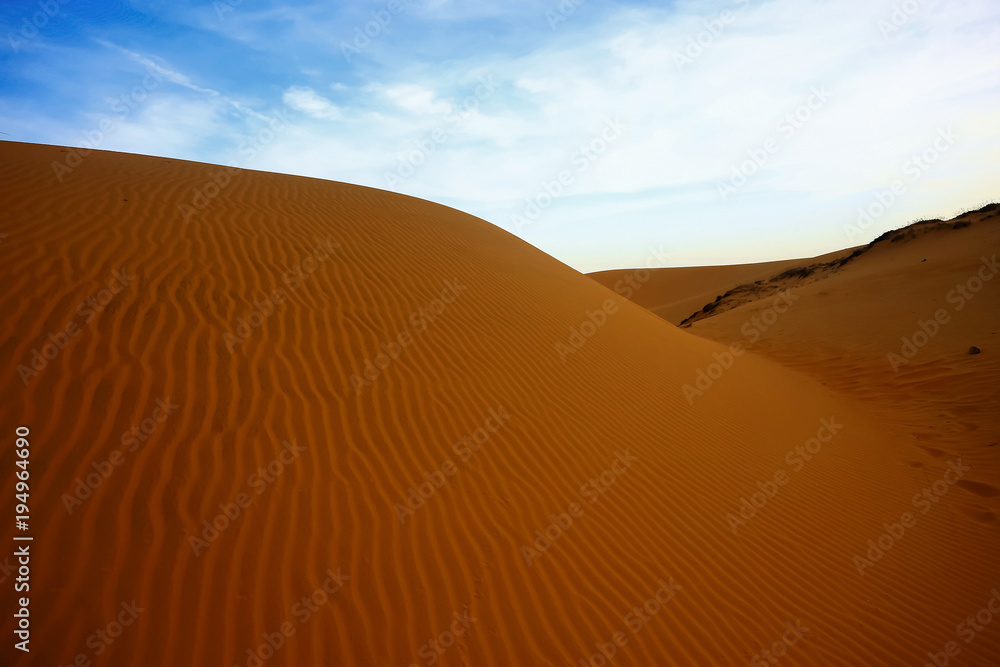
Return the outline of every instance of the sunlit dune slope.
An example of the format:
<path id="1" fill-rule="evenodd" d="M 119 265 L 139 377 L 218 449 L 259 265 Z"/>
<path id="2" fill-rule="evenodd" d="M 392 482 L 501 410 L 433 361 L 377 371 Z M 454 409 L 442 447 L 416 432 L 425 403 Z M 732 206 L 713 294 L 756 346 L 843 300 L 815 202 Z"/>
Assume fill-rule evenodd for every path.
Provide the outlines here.
<path id="1" fill-rule="evenodd" d="M 945 474 L 946 462 L 914 469 L 897 456 L 911 436 L 809 377 L 751 353 L 729 360 L 726 347 L 674 327 L 505 232 L 468 215 L 420 200 L 356 186 L 264 173 L 221 173 L 217 166 L 94 151 L 59 181 L 52 170 L 65 148 L 0 143 L 2 294 L 2 469 L 14 471 L 14 428 L 30 428 L 31 537 L 31 654 L 12 649 L 13 616 L 5 614 L 0 662 L 13 665 L 547 665 L 602 664 L 602 651 L 618 666 L 770 664 L 828 665 L 921 664 L 956 638 L 956 624 L 988 603 L 1000 571 L 995 527 L 954 509 L 979 497 L 952 483 L 925 515 L 910 499 Z M 989 626 L 960 648 L 964 665 L 988 665 L 1000 652 L 1000 632 Z M 693 399 L 683 387 L 719 369 L 711 387 Z M 13 498 L 13 474 L 4 474 L 3 497 Z"/>

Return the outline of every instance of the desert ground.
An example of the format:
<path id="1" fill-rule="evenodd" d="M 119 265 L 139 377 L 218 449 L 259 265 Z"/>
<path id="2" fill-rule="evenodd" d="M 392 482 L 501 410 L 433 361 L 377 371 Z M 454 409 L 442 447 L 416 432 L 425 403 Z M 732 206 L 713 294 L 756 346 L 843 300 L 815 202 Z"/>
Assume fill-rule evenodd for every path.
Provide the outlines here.
<path id="1" fill-rule="evenodd" d="M 877 242 L 815 258 L 739 266 L 580 273 L 484 220 L 426 201 L 361 186 L 154 157 L 5 142 L 0 143 L 0 310 L 4 507 L 2 568 L 5 608 L 0 663 L 13 666 L 536 665 L 998 665 L 1000 657 L 1000 214 L 995 206 L 893 232 Z M 29 596 L 30 653 L 15 649 L 19 596 Z M 28 470 L 26 528 L 14 524 L 16 472 Z M 25 549 L 29 575 L 19 574 L 15 549 Z"/>

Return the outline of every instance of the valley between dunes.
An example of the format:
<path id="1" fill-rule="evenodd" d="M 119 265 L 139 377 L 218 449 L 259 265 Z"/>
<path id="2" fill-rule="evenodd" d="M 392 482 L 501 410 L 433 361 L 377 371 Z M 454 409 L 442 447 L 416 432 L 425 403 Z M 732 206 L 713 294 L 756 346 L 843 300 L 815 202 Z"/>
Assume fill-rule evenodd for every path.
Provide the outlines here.
<path id="1" fill-rule="evenodd" d="M 796 297 L 752 342 L 743 330 L 783 293 L 755 293 L 683 328 L 642 307 L 491 224 L 437 204 L 359 186 L 152 157 L 93 151 L 59 181 L 52 168 L 71 148 L 1 142 L 0 341 L 4 542 L 14 545 L 15 428 L 30 429 L 30 654 L 12 648 L 16 619 L 5 613 L 0 663 L 12 665 L 399 665 L 924 665 L 938 653 L 957 665 L 1000 665 L 1000 613 L 974 620 L 1000 590 L 1000 411 L 997 394 L 1000 281 L 986 282 L 960 312 L 946 295 L 1000 250 L 995 211 L 971 214 L 971 225 L 878 244 L 840 268 L 773 283 Z M 668 311 L 683 318 L 739 283 L 761 281 L 802 261 L 738 269 L 686 271 L 686 288 L 661 276 Z M 896 374 L 885 358 L 941 307 L 951 319 Z M 696 396 L 685 390 L 715 366 L 724 371 Z M 5 569 L 4 597 L 14 609 L 13 575 Z"/>

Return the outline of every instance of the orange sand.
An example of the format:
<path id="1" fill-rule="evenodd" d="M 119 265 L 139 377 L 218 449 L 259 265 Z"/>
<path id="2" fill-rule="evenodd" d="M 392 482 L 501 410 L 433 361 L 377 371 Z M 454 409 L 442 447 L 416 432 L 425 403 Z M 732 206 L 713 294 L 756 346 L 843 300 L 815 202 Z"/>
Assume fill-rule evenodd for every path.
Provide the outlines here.
<path id="1" fill-rule="evenodd" d="M 788 650 L 780 665 L 919 665 L 957 639 L 962 665 L 993 665 L 1000 654 L 1000 621 L 964 644 L 955 625 L 984 606 L 1000 583 L 996 502 L 983 494 L 997 478 L 986 425 L 964 445 L 954 432 L 927 451 L 924 431 L 885 416 L 871 396 L 891 397 L 895 385 L 874 370 L 895 335 L 884 312 L 915 320 L 948 280 L 988 249 L 974 227 L 957 233 L 944 268 L 928 263 L 935 280 L 916 280 L 910 264 L 890 252 L 838 287 L 807 286 L 768 345 L 738 357 L 705 394 L 689 402 L 682 388 L 722 357 L 733 325 L 713 317 L 681 330 L 496 227 L 443 206 L 373 189 L 281 175 L 241 171 L 186 223 L 180 210 L 220 167 L 95 151 L 59 183 L 50 167 L 65 148 L 2 143 L 2 297 L 3 471 L 14 471 L 14 427 L 31 429 L 31 654 L 12 649 L 13 615 L 5 614 L 0 664 L 62 666 L 84 657 L 95 665 L 253 665 L 362 665 L 596 665 L 603 646 L 616 666 L 770 664 L 759 652 Z M 980 324 L 955 325 L 953 336 L 980 341 L 985 353 L 974 359 L 932 348 L 901 379 L 926 402 L 907 407 L 933 423 L 931 386 L 961 388 L 962 422 L 983 419 L 996 386 L 995 345 L 977 326 L 996 327 L 996 290 L 968 311 Z M 910 501 L 961 455 L 978 487 L 952 486 L 925 516 Z M 917 522 L 861 576 L 854 560 L 907 510 Z M 783 471 L 785 483 L 734 534 L 726 517 Z M 79 329 L 27 384 L 17 369 L 73 323 Z M 81 503 L 66 503 L 81 478 L 112 468 Z M 807 461 L 794 452 L 815 436 L 830 437 L 823 420 L 838 432 Z M 411 512 L 403 509 L 413 487 L 429 496 Z M 831 358 L 864 346 L 863 361 Z M 3 473 L 5 498 L 13 497 L 13 474 Z M 807 313 L 831 312 L 827 329 Z M 12 545 L 11 504 L 3 539 Z M 213 537 L 202 522 L 223 526 Z"/>

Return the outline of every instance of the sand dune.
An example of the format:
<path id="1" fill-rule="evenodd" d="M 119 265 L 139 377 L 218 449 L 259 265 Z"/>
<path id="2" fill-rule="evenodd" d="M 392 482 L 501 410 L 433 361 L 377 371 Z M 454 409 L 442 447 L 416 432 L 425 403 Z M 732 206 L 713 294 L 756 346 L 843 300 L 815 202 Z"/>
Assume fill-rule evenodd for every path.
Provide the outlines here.
<path id="1" fill-rule="evenodd" d="M 586 274 L 601 284 L 658 315 L 667 321 L 677 324 L 707 303 L 712 302 L 719 295 L 739 285 L 768 277 L 800 263 L 800 260 L 784 260 L 766 263 L 697 267 L 618 269 Z"/>
<path id="2" fill-rule="evenodd" d="M 765 330 L 760 330 L 751 347 L 772 359 L 803 370 L 845 394 L 859 398 L 889 421 L 900 422 L 914 445 L 899 454 L 912 466 L 939 468 L 943 457 L 960 454 L 976 462 L 976 471 L 960 484 L 974 493 L 957 507 L 969 515 L 996 526 L 1000 521 L 1000 387 L 996 382 L 1000 369 L 1000 279 L 994 280 L 1000 273 L 1000 207 L 992 206 L 946 221 L 928 221 L 888 234 L 849 264 L 827 275 L 781 280 L 779 286 L 796 294 L 797 303 Z M 768 309 L 768 300 L 745 300 L 731 310 L 693 324 L 691 331 L 719 341 L 745 340 L 741 328 Z M 969 355 L 970 347 L 980 348 L 981 354 Z"/>
<path id="3" fill-rule="evenodd" d="M 681 324 L 690 316 L 723 295 L 739 287 L 758 281 L 762 282 L 785 271 L 801 266 L 807 260 L 794 259 L 750 264 L 690 267 L 616 269 L 587 274 L 590 278 L 674 324 Z M 813 262 L 832 262 L 848 256 L 855 249 L 847 249 L 826 254 L 808 261 Z"/>
<path id="4" fill-rule="evenodd" d="M 986 624 L 967 644 L 955 626 L 987 605 L 1000 584 L 997 522 L 959 508 L 989 508 L 986 449 L 949 448 L 923 458 L 911 429 L 819 376 L 778 363 L 769 346 L 729 359 L 729 312 L 681 330 L 505 232 L 470 216 L 420 200 L 356 186 L 163 159 L 94 151 L 59 182 L 52 169 L 66 148 L 2 143 L 2 298 L 3 433 L 27 425 L 31 444 L 31 654 L 3 645 L 2 662 L 13 665 L 542 665 L 923 664 L 954 640 L 964 665 L 993 665 L 1000 654 L 1000 626 Z M 878 308 L 866 294 L 836 297 L 857 324 Z M 945 491 L 925 515 L 910 499 L 942 478 Z M 808 369 L 809 335 L 805 315 L 791 364 Z M 718 366 L 722 372 L 700 396 L 684 391 Z M 884 544 L 884 553 L 860 570 L 870 542 Z M 986 393 L 996 386 L 959 380 L 953 384 Z M 813 357 L 822 369 L 835 366 L 822 349 Z M 6 447 L 1 464 L 14 471 L 14 448 Z"/>

